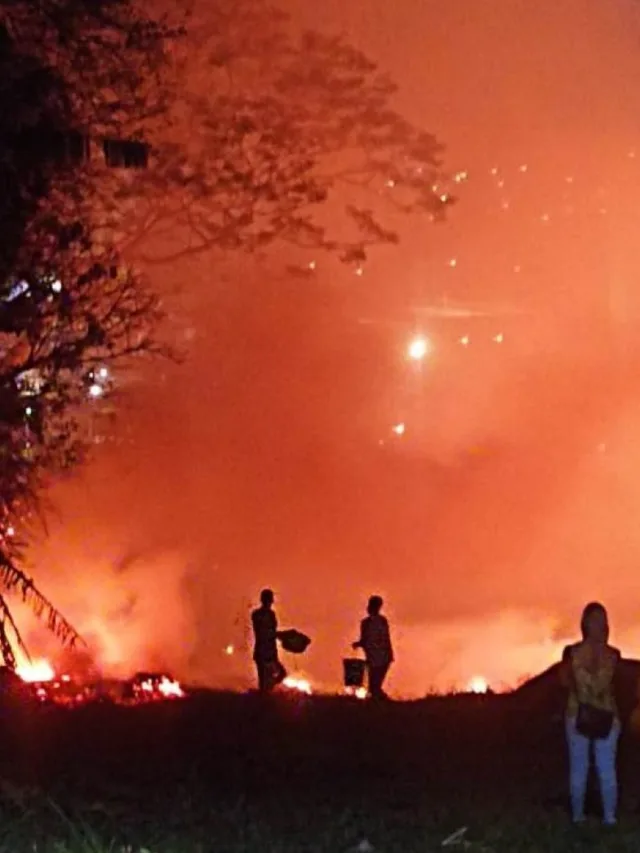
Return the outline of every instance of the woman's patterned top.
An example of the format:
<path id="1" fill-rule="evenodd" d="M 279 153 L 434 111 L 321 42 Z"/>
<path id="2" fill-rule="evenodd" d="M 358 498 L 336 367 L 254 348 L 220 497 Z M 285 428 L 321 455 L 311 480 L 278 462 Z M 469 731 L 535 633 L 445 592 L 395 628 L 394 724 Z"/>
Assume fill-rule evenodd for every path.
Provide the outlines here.
<path id="1" fill-rule="evenodd" d="M 573 718 L 577 716 L 579 704 L 588 704 L 597 708 L 613 712 L 617 718 L 618 712 L 614 691 L 614 675 L 621 656 L 618 650 L 608 645 L 598 648 L 587 642 L 583 641 L 564 649 L 563 662 L 567 668 L 569 692 L 567 711 L 568 717 Z"/>

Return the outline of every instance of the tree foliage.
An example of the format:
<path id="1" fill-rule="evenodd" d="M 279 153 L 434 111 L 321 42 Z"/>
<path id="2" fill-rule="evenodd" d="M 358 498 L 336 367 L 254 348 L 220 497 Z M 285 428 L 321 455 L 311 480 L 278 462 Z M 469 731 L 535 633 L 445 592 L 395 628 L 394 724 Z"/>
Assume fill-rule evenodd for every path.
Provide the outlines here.
<path id="1" fill-rule="evenodd" d="M 397 213 L 421 213 L 432 219 L 441 218 L 454 196 L 442 188 L 441 147 L 431 134 L 416 128 L 392 107 L 396 88 L 367 58 L 340 39 L 310 32 L 295 38 L 286 17 L 260 0 L 220 0 L 210 4 L 201 3 L 192 10 L 188 38 L 172 56 L 179 96 L 173 99 L 170 120 L 160 134 L 153 168 L 138 178 L 133 186 L 104 187 L 102 215 L 118 233 L 123 248 L 148 261 L 163 262 L 200 252 L 239 250 L 258 251 L 283 241 L 310 251 L 327 250 L 349 263 L 360 263 L 372 245 L 397 242 L 397 234 L 392 224 Z"/>
<path id="2" fill-rule="evenodd" d="M 130 0 L 0 0 L 0 173 L 6 193 L 0 198 L 0 386 L 0 579 L 6 590 L 19 592 L 62 640 L 75 641 L 75 632 L 21 568 L 20 530 L 38 510 L 40 498 L 49 481 L 81 460 L 87 443 L 86 412 L 92 391 L 102 393 L 112 362 L 153 349 L 153 327 L 158 314 L 158 301 L 141 276 L 124 264 L 117 249 L 90 210 L 102 167 L 88 155 L 88 139 L 142 138 L 157 116 L 166 111 L 165 91 L 161 84 L 167 40 L 174 35 L 161 21 L 148 20 Z M 7 631 L 20 643 L 4 599 L 0 597 L 0 648 L 7 662 Z"/>
<path id="3" fill-rule="evenodd" d="M 194 0 L 186 39 L 162 17 L 151 19 L 134 0 L 0 0 L 0 179 L 6 191 L 0 198 L 0 442 L 0 582 L 30 598 L 64 640 L 75 634 L 19 568 L 20 551 L 9 531 L 34 508 L 49 479 L 81 460 L 87 441 L 83 421 L 88 393 L 112 361 L 151 350 L 159 305 L 142 277 L 122 261 L 123 256 L 159 263 L 202 252 L 260 251 L 285 243 L 304 251 L 325 251 L 352 265 L 363 262 L 371 245 L 396 242 L 395 215 L 418 213 L 439 220 L 454 197 L 441 171 L 441 147 L 432 135 L 414 127 L 394 109 L 395 87 L 368 59 L 339 39 L 311 33 L 296 37 L 286 17 L 261 0 Z M 148 139 L 154 144 L 150 168 L 141 172 L 108 171 L 103 160 L 88 156 L 87 134 L 107 145 L 113 138 Z M 0 598 L 0 628 L 7 618 Z"/>

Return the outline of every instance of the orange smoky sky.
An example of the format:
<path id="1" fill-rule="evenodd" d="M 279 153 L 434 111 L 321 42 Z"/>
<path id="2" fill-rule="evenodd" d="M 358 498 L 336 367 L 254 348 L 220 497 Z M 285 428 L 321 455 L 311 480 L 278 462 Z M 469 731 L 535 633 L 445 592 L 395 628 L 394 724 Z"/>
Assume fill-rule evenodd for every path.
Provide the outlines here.
<path id="1" fill-rule="evenodd" d="M 446 144 L 446 166 L 470 173 L 448 223 L 406 222 L 401 247 L 374 252 L 361 278 L 320 264 L 308 281 L 289 278 L 277 257 L 262 265 L 243 259 L 202 256 L 149 270 L 172 310 L 171 329 L 186 350 L 183 365 L 152 363 L 125 394 L 115 429 L 122 442 L 97 446 L 90 463 L 78 476 L 55 487 L 49 535 L 32 548 L 32 561 L 46 590 L 87 637 L 107 669 L 120 672 L 154 665 L 170 667 L 178 676 L 214 685 L 244 686 L 250 673 L 246 619 L 262 585 L 275 588 L 280 622 L 308 631 L 314 644 L 296 666 L 318 684 L 335 687 L 369 593 L 384 595 L 398 650 L 390 688 L 404 696 L 465 684 L 477 674 L 500 686 L 550 665 L 574 633 L 582 604 L 597 596 L 611 609 L 615 639 L 630 654 L 640 652 L 634 596 L 640 541 L 636 519 L 640 496 L 640 410 L 635 379 L 624 370 L 612 374 L 606 331 L 611 319 L 617 340 L 626 340 L 638 319 L 636 221 L 640 198 L 640 5 L 590 0 L 420 0 L 310 3 L 288 0 L 295 25 L 341 32 L 398 82 L 397 107 Z M 419 373 L 402 358 L 419 306 L 445 298 L 521 309 L 518 318 L 436 324 L 423 315 L 418 328 L 435 342 Z M 35 630 L 32 648 L 49 654 L 48 640 Z M 405 422 L 405 435 L 393 436 L 391 426 Z M 385 322 L 391 317 L 406 317 L 406 326 Z"/>

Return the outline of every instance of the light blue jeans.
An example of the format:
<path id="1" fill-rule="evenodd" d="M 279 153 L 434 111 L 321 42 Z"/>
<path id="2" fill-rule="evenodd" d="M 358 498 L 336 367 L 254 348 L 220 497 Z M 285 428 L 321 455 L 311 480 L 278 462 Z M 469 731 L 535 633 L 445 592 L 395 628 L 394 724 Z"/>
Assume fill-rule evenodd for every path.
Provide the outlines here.
<path id="1" fill-rule="evenodd" d="M 566 731 L 569 754 L 569 774 L 572 815 L 574 822 L 581 822 L 584 818 L 585 797 L 590 763 L 590 740 L 577 732 L 575 718 L 566 717 Z M 616 766 L 617 745 L 620 733 L 620 723 L 616 721 L 607 739 L 593 740 L 595 761 L 603 807 L 604 822 L 613 825 L 616 821 L 618 790 Z"/>

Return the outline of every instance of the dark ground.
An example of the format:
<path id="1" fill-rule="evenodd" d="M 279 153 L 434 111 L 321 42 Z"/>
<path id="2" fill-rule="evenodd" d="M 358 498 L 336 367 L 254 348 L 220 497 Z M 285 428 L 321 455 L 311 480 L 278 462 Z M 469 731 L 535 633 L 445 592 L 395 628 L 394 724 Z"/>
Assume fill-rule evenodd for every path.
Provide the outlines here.
<path id="1" fill-rule="evenodd" d="M 265 701 L 255 696 L 202 693 L 185 700 L 134 707 L 92 705 L 73 710 L 55 708 L 5 713 L 3 726 L 2 817 L 0 821 L 0 851 L 179 851 L 332 851 L 366 850 L 365 839 L 378 851 L 427 851 L 441 847 L 443 839 L 465 826 L 471 851 L 638 850 L 640 823 L 640 748 L 628 733 L 622 742 L 620 766 L 623 804 L 620 828 L 606 834 L 596 823 L 578 835 L 567 823 L 562 703 L 551 674 L 508 696 L 430 698 L 421 702 L 374 705 L 351 700 L 278 696 Z M 627 704 L 632 706 L 634 689 L 630 675 Z"/>

